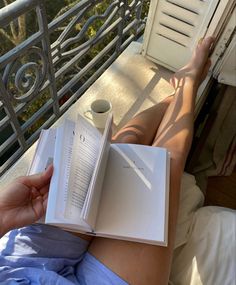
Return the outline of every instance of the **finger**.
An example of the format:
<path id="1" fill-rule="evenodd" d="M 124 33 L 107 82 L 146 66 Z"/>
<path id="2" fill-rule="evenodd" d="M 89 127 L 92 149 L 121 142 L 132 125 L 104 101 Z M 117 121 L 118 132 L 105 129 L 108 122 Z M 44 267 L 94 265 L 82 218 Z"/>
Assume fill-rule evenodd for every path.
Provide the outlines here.
<path id="1" fill-rule="evenodd" d="M 45 193 L 43 196 L 43 200 L 47 200 L 48 198 L 48 193 Z"/>
<path id="2" fill-rule="evenodd" d="M 43 200 L 42 196 L 37 197 L 36 199 L 32 200 L 32 205 L 35 215 L 35 221 L 39 219 L 43 216 L 44 213 Z"/>
<path id="3" fill-rule="evenodd" d="M 46 197 L 46 198 L 43 202 L 43 210 L 45 214 L 46 212 L 48 200 L 48 197 Z"/>
<path id="4" fill-rule="evenodd" d="M 43 194 L 48 193 L 49 189 L 49 185 L 50 186 L 48 183 L 47 185 L 43 186 L 39 191 L 41 195 L 45 195 Z"/>
<path id="5" fill-rule="evenodd" d="M 36 189 L 38 188 L 32 187 L 31 191 L 31 195 L 32 199 L 34 199 L 40 195 L 42 194 Z"/>
<path id="6" fill-rule="evenodd" d="M 19 180 L 20 182 L 29 187 L 31 187 L 33 186 L 39 189 L 43 187 L 49 183 L 53 172 L 53 165 L 51 164 L 44 172 L 37 174 L 29 176 L 21 177 Z"/>

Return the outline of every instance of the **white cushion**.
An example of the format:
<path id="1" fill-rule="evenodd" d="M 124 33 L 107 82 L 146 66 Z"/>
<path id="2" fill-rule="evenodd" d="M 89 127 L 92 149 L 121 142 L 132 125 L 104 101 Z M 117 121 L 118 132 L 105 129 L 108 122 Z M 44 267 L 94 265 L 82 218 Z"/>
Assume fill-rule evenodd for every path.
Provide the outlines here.
<path id="1" fill-rule="evenodd" d="M 236 211 L 219 207 L 204 207 L 196 211 L 194 215 L 191 226 L 189 230 L 189 234 L 187 242 L 183 245 L 175 250 L 170 278 L 171 284 L 178 285 L 232 285 L 236 284 Z"/>

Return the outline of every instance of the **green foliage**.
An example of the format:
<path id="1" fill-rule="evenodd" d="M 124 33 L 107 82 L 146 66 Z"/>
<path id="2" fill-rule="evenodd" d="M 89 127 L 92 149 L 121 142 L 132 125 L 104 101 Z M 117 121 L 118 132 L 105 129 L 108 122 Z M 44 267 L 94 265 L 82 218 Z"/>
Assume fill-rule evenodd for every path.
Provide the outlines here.
<path id="1" fill-rule="evenodd" d="M 37 99 L 28 106 L 20 116 L 20 118 L 19 118 L 21 123 L 27 122 L 31 116 L 37 112 L 50 98 L 51 97 L 50 94 L 49 90 L 47 90 L 42 93 L 38 99 Z M 35 132 L 45 121 L 45 118 L 42 117 L 36 121 L 28 130 L 28 133 L 31 134 Z"/>
<path id="2" fill-rule="evenodd" d="M 115 37 L 117 30 L 114 30 L 101 41 L 91 47 L 89 51 L 80 61 L 77 66 L 73 67 L 69 73 L 63 76 L 57 83 L 59 89 L 80 69 L 87 64 L 102 50 L 106 47 L 111 40 Z M 47 19 L 49 23 L 55 18 L 61 15 L 77 4 L 81 0 L 45 0 L 45 4 L 47 13 Z M 88 19 L 94 15 L 100 15 L 104 13 L 112 2 L 112 0 L 103 0 L 102 2 L 98 3 L 84 15 L 81 21 L 74 26 L 70 36 L 74 36 L 79 33 Z M 19 119 L 21 123 L 25 122 L 47 102 L 51 97 L 49 91 L 46 91 L 29 106 L 25 110 L 22 114 Z M 20 28 L 25 29 L 25 33 L 22 33 L 21 42 L 30 35 L 38 31 L 38 28 L 35 11 L 30 11 L 25 18 L 25 25 Z M 90 25 L 86 33 L 80 42 L 70 46 L 70 50 L 89 40 L 90 39 L 95 37 L 98 31 L 104 23 L 106 19 L 98 18 Z M 0 33 L 0 41 L 5 44 L 0 45 L 0 54 L 2 54 L 14 47 L 14 44 L 6 37 Z M 69 19 L 63 23 L 63 26 L 50 36 L 51 42 L 55 41 L 58 36 L 69 23 L 73 19 Z M 41 118 L 30 128 L 29 132 L 32 133 L 36 131 L 44 122 L 45 118 Z M 147 17 L 148 9 L 150 1 L 144 0 L 142 12 L 142 18 Z M 97 66 L 92 70 L 90 70 L 86 76 L 81 79 L 81 84 L 87 80 L 99 66 Z M 70 90 L 60 102 L 62 105 L 70 96 L 71 92 Z M 102 61 L 104 62 L 109 58 L 110 54 L 106 54 Z M 133 20 L 134 15 L 128 20 L 129 21 Z M 9 28 L 8 32 L 11 37 L 11 31 Z M 60 68 L 64 62 L 63 62 L 57 67 Z M 129 0 L 129 5 L 133 0 Z M 98 64 L 101 66 L 102 62 Z M 115 16 L 115 19 L 119 16 Z"/>

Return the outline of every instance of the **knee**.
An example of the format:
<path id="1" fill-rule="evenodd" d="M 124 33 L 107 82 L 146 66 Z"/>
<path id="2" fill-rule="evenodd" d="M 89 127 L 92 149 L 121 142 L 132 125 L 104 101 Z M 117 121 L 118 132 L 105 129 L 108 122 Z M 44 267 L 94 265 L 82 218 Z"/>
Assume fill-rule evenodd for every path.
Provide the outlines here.
<path id="1" fill-rule="evenodd" d="M 140 144 L 138 136 L 137 136 L 134 134 L 118 134 L 118 135 L 113 137 L 112 141 L 115 143 L 121 143 L 136 144 Z"/>
<path id="2" fill-rule="evenodd" d="M 138 144 L 143 144 L 143 133 L 139 130 L 135 128 L 129 127 L 130 128 L 126 128 L 120 131 L 113 137 L 112 141 L 115 143 L 121 143 Z"/>

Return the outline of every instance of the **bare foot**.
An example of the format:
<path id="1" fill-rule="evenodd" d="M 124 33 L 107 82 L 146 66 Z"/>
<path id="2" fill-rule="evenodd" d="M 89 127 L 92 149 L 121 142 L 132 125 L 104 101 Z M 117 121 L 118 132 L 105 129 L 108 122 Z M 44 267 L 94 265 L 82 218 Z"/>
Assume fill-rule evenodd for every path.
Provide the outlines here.
<path id="1" fill-rule="evenodd" d="M 183 80 L 188 79 L 190 79 L 194 85 L 198 88 L 199 86 L 205 78 L 207 74 L 211 64 L 211 62 L 208 56 L 211 49 L 212 45 L 214 42 L 214 38 L 212 37 L 208 37 L 199 42 L 195 50 L 191 59 L 188 64 L 175 73 L 171 80 L 171 82 L 175 89 L 176 89 L 182 85 Z"/>

